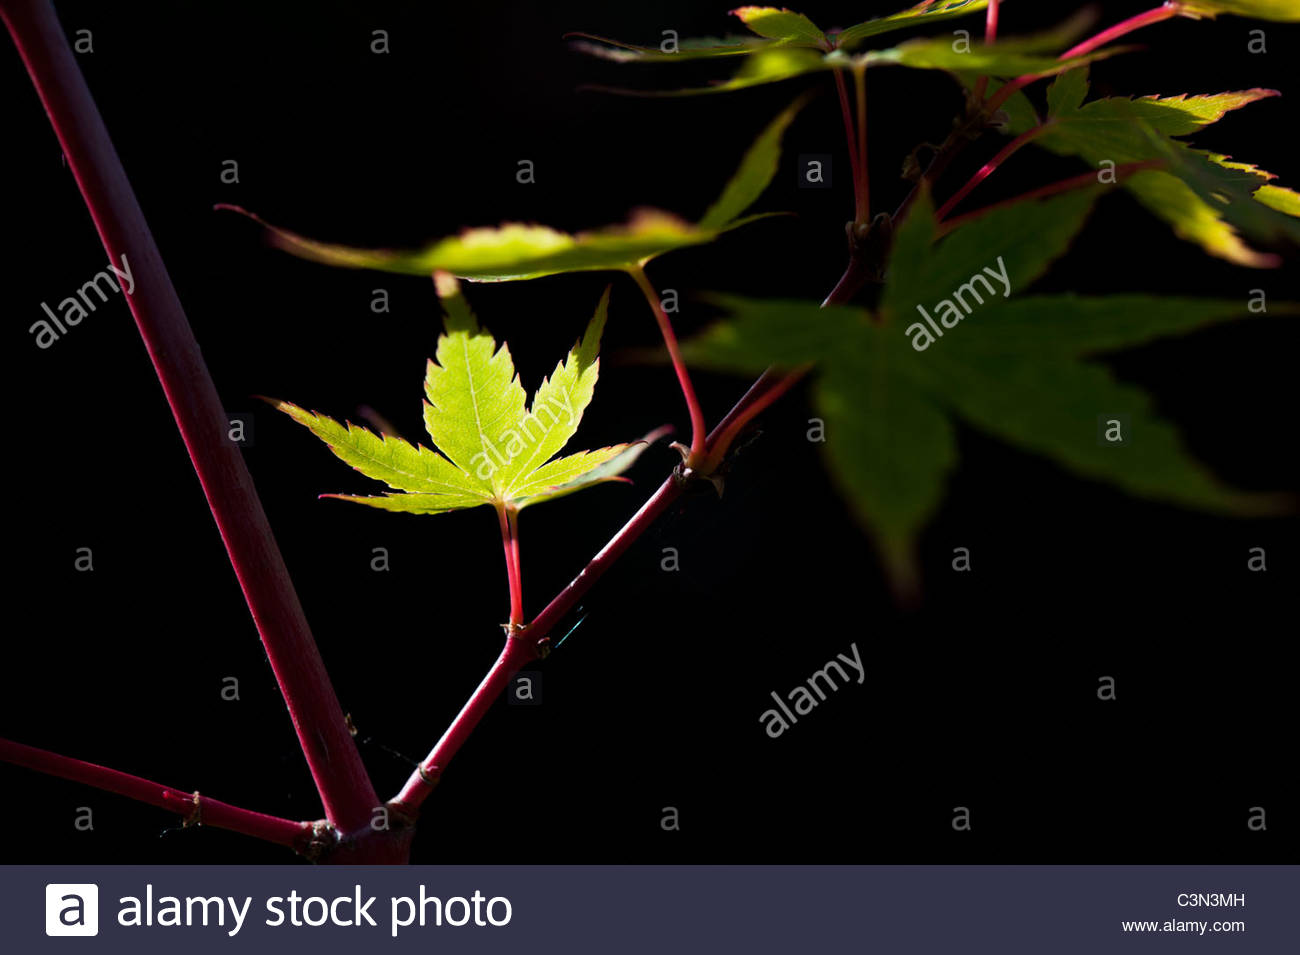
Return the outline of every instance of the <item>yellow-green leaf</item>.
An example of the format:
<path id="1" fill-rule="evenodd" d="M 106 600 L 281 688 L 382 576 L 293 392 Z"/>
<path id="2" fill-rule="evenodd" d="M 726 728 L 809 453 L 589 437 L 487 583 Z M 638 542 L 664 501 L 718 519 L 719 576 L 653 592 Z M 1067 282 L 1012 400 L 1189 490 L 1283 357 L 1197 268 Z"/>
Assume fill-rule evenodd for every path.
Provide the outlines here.
<path id="1" fill-rule="evenodd" d="M 804 15 L 782 8 L 751 6 L 744 6 L 731 11 L 753 32 L 762 38 L 820 45 L 828 44 L 826 35 Z"/>
<path id="2" fill-rule="evenodd" d="M 486 504 L 502 509 L 515 509 L 613 479 L 636 460 L 627 444 L 555 458 L 575 433 L 585 409 L 592 399 L 599 366 L 597 355 L 610 297 L 607 288 L 583 337 L 537 390 L 530 407 L 505 344 L 498 348 L 465 303 L 454 277 L 438 272 L 435 283 L 444 307 L 446 330 L 437 343 L 437 362 L 429 361 L 426 379 L 425 424 L 440 453 L 307 411 L 283 401 L 275 405 L 326 442 L 333 452 L 363 473 L 405 493 L 374 496 L 338 494 L 324 495 L 396 512 L 435 514 Z"/>

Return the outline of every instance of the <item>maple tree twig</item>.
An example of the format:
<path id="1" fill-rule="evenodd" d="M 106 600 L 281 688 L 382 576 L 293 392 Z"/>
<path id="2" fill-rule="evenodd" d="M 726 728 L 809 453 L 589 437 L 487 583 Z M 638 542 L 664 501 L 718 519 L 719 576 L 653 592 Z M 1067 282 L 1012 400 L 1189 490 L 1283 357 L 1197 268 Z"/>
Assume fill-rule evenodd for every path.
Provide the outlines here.
<path id="1" fill-rule="evenodd" d="M 982 216 L 994 210 L 1025 201 L 1045 198 L 1063 192 L 1096 184 L 1098 183 L 1097 173 L 1090 171 L 1034 189 L 1022 194 L 939 223 L 936 237 L 941 237 L 966 222 Z M 1165 162 L 1157 159 L 1123 164 L 1112 169 L 1116 183 L 1143 170 L 1164 168 Z"/>
<path id="2" fill-rule="evenodd" d="M 315 834 L 314 823 L 293 821 L 245 809 L 193 792 L 186 792 L 129 774 L 5 739 L 0 737 L 0 760 L 39 772 L 88 785 L 151 805 L 185 817 L 186 825 L 207 825 L 226 829 L 303 852 Z"/>
<path id="3" fill-rule="evenodd" d="M 986 19 L 985 42 L 986 46 L 991 45 L 995 42 L 997 33 L 999 10 L 999 0 L 989 0 L 988 6 L 986 10 Z M 984 100 L 989 80 L 988 75 L 981 75 L 976 85 L 974 95 L 977 101 Z"/>
<path id="4" fill-rule="evenodd" d="M 1046 132 L 1054 125 L 1054 121 L 1049 120 L 1025 131 L 1012 140 L 972 176 L 970 180 L 948 199 L 935 213 L 936 220 L 943 220 L 951 210 L 977 186 L 1013 154 L 1026 144 Z"/>
<path id="5" fill-rule="evenodd" d="M 49 0 L 0 0 L 0 11 L 45 108 L 110 260 L 122 259 L 135 274 L 135 289 L 125 296 L 197 474 L 274 671 L 328 819 L 346 834 L 367 827 L 377 799 L 352 737 L 239 448 L 226 438 L 227 415 L 131 186 Z"/>
<path id="6" fill-rule="evenodd" d="M 860 171 L 865 163 L 865 157 L 859 150 L 859 139 L 860 131 L 855 130 L 853 115 L 850 105 L 844 73 L 844 68 L 837 68 L 833 71 L 844 127 L 854 188 L 855 206 L 855 223 L 864 223 L 869 221 L 869 212 L 860 179 Z"/>

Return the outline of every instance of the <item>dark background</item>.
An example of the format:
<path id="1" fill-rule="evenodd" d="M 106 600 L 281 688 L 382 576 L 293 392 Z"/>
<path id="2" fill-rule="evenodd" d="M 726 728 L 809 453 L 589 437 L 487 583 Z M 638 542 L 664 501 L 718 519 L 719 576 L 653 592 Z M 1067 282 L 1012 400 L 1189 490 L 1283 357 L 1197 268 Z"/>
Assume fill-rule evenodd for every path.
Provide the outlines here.
<path id="1" fill-rule="evenodd" d="M 921 540 L 926 594 L 917 612 L 896 609 L 871 550 L 822 472 L 801 393 L 766 415 L 761 438 L 738 459 L 724 498 L 693 497 L 648 534 L 586 600 L 587 620 L 543 666 L 542 706 L 497 706 L 425 806 L 413 857 L 419 862 L 1294 862 L 1298 794 L 1283 766 L 1294 761 L 1294 520 L 1225 520 L 1127 498 L 966 429 L 948 500 Z M 668 88 L 720 74 L 709 66 L 622 67 L 569 52 L 561 34 L 576 29 L 651 44 L 671 27 L 683 37 L 731 32 L 725 4 L 335 2 L 58 4 L 66 30 L 92 29 L 95 52 L 79 57 L 229 410 L 256 415 L 248 462 L 380 795 L 394 794 L 497 655 L 507 607 L 499 541 L 490 510 L 419 519 L 315 499 L 318 492 L 374 490 L 299 428 L 249 397 L 265 392 L 355 421 L 368 403 L 411 439 L 421 435 L 420 380 L 440 326 L 428 280 L 324 268 L 269 249 L 252 223 L 210 208 L 231 201 L 308 235 L 363 245 L 413 246 L 467 226 L 522 219 L 574 230 L 619 221 L 638 204 L 696 216 L 710 203 L 754 134 L 803 87 L 825 88 L 788 133 L 782 171 L 756 208 L 796 211 L 652 264 L 657 287 L 821 299 L 841 273 L 851 198 L 838 108 L 825 77 L 683 100 L 626 99 L 576 89 L 586 83 Z M 5 167 L 6 351 L 18 359 L 10 383 L 10 601 L 0 697 L 0 734 L 274 814 L 313 819 L 321 808 L 215 528 L 125 304 L 116 297 L 46 352 L 36 349 L 27 326 L 105 265 L 105 256 L 19 60 L 7 42 L 0 51 Z M 1153 345 L 1108 361 L 1124 380 L 1147 387 L 1199 459 L 1241 489 L 1294 489 L 1294 324 L 1256 320 Z M 1151 49 L 1094 67 L 1094 95 L 1199 92 L 1262 86 L 1287 92 L 1228 116 L 1193 140 L 1300 182 L 1287 131 L 1297 123 L 1299 29 L 1226 17 L 1216 22 L 1172 21 L 1137 34 Z M 0 765 L 4 862 L 288 860 L 287 852 L 218 829 L 181 830 L 171 815 L 81 786 Z M 1257 272 L 1206 257 L 1120 193 L 1103 199 L 1072 251 L 1037 288 L 1297 298 L 1294 266 Z M 677 458 L 663 446 L 646 453 L 630 486 L 608 486 L 531 511 L 523 519 L 525 601 L 534 614 L 619 527 Z M 657 342 L 655 326 L 630 281 L 616 277 L 603 376 L 574 446 L 620 441 L 686 415 L 668 369 L 617 364 L 616 352 Z M 530 391 L 580 332 L 609 276 L 581 275 L 467 289 L 480 318 L 511 350 Z M 941 140 L 961 101 L 946 75 L 881 68 L 869 74 L 870 173 L 879 209 L 901 199 L 900 160 L 917 142 Z M 842 689 L 776 741 L 763 735 L 760 712 L 856 641 L 868 684 Z M 1079 171 L 1078 164 L 1027 149 L 975 193 L 978 206 Z M 1074 5 L 1006 3 L 1003 36 L 1049 26 Z M 900 3 L 805 3 L 823 28 L 894 11 Z M 832 153 L 835 189 L 797 190 L 794 156 Z M 747 383 L 700 375 L 702 401 L 716 421 Z M 944 179 L 951 190 L 997 147 L 989 139 Z M 676 319 L 681 335 L 705 326 L 709 310 L 687 299 Z M 1103 3 L 1099 27 L 1150 4 Z M 972 548 L 973 573 L 951 572 L 955 546 Z M 1268 573 L 1247 572 L 1248 548 L 1267 548 Z M 370 54 L 371 29 L 389 30 L 392 53 Z M 370 313 L 373 288 L 391 292 L 392 314 Z M 973 831 L 952 831 L 953 806 L 970 807 Z M 1246 830 L 1251 806 L 1268 809 L 1268 832 Z M 371 572 L 372 547 L 389 548 L 392 571 Z M 1116 677 L 1118 701 L 1097 700 L 1099 676 Z M 80 546 L 94 548 L 94 573 L 72 570 Z M 661 549 L 679 548 L 681 572 L 660 571 Z M 927 30 L 983 31 L 979 15 Z M 535 160 L 537 184 L 515 183 L 521 158 Z M 94 808 L 94 832 L 73 829 L 79 806 Z M 219 182 L 222 160 L 238 160 L 239 185 Z M 1267 55 L 1246 51 L 1254 28 L 1266 30 Z M 219 697 L 226 676 L 240 679 L 240 702 Z M 680 810 L 680 832 L 659 825 L 666 806 Z"/>

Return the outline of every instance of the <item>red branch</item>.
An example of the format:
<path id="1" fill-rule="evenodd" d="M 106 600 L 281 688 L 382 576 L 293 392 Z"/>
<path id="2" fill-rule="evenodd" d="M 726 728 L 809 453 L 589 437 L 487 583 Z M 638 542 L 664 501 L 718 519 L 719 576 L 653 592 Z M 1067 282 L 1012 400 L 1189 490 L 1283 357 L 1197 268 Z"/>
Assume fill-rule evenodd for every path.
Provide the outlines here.
<path id="1" fill-rule="evenodd" d="M 999 0 L 989 0 L 986 15 L 985 45 L 990 46 L 996 41 L 999 13 Z M 977 82 L 974 93 L 976 100 L 984 100 L 989 80 L 988 75 L 982 75 Z"/>
<path id="2" fill-rule="evenodd" d="M 231 830 L 276 844 L 290 847 L 302 852 L 315 833 L 310 822 L 297 822 L 237 807 L 194 792 L 189 793 L 129 774 L 0 738 L 0 760 L 40 772 L 89 785 L 140 801 L 185 817 L 186 825 L 201 824 Z"/>
<path id="3" fill-rule="evenodd" d="M 1136 15 L 1097 34 L 1061 54 L 1057 59 L 1064 60 L 1083 55 L 1115 39 L 1148 25 L 1172 18 L 1182 12 L 1178 3 L 1165 3 L 1160 6 Z M 990 112 L 997 110 L 1011 95 L 1029 84 L 1050 74 L 1027 74 L 1009 82 L 1000 88 L 988 101 L 987 108 Z"/>
<path id="4" fill-rule="evenodd" d="M 1063 192 L 1098 184 L 1099 180 L 1097 172 L 1086 172 L 1076 176 L 1061 180 L 939 223 L 936 236 L 942 237 L 964 223 L 980 217 L 994 210 L 1022 202 L 1045 198 Z M 1166 163 L 1162 160 L 1147 160 L 1116 166 L 1113 170 L 1116 182 L 1122 181 L 1132 175 L 1145 170 L 1162 168 Z"/>
<path id="5" fill-rule="evenodd" d="M 838 68 L 833 71 L 844 125 L 855 197 L 855 222 L 862 223 L 869 221 L 869 215 L 860 183 L 860 171 L 866 159 L 859 154 L 858 135 L 854 126 L 853 113 L 849 100 L 843 69 Z"/>
<path id="6" fill-rule="evenodd" d="M 935 213 L 936 220 L 943 220 L 954 207 L 1008 158 L 1023 146 L 1052 127 L 1054 121 L 1051 120 L 1033 127 L 1016 137 L 975 173 L 970 180 L 948 199 Z"/>
<path id="7" fill-rule="evenodd" d="M 0 11 L 41 98 L 110 260 L 126 259 L 136 278 L 135 291 L 126 297 L 208 501 L 274 671 L 329 820 L 346 834 L 366 828 L 378 801 L 350 733 L 239 448 L 226 438 L 227 419 L 216 389 L 123 168 L 50 3 L 45 0 L 0 0 Z"/>

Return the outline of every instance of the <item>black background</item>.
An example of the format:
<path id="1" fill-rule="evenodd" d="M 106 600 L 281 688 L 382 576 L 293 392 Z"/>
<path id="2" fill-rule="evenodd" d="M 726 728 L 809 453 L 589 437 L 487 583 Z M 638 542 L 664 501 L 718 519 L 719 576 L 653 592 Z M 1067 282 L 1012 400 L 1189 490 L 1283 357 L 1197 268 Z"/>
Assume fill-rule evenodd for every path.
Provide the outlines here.
<path id="1" fill-rule="evenodd" d="M 1130 499 L 965 429 L 948 499 L 922 539 L 925 601 L 915 613 L 895 608 L 871 550 L 821 469 L 802 393 L 765 416 L 762 437 L 739 458 L 723 499 L 693 497 L 648 534 L 586 600 L 587 620 L 543 666 L 543 705 L 496 707 L 424 807 L 415 862 L 1138 862 L 1295 861 L 1297 791 L 1284 766 L 1294 761 L 1294 520 L 1226 520 Z M 360 245 L 413 246 L 464 227 L 522 219 L 574 230 L 619 221 L 638 204 L 698 216 L 760 128 L 805 86 L 825 87 L 788 133 L 782 170 L 757 209 L 796 211 L 652 264 L 657 287 L 820 299 L 840 275 L 851 200 L 838 106 L 824 77 L 691 100 L 626 99 L 578 89 L 584 82 L 666 88 L 717 75 L 709 66 L 622 67 L 570 52 L 561 34 L 576 29 L 642 42 L 731 31 L 725 4 L 339 2 L 58 4 L 66 30 L 92 29 L 95 52 L 78 57 L 160 246 L 228 410 L 256 414 L 247 460 L 380 795 L 394 794 L 497 655 L 507 607 L 499 541 L 490 509 L 417 520 L 316 498 L 319 492 L 373 490 L 302 430 L 249 397 L 269 393 L 354 421 L 368 403 L 411 439 L 421 435 L 420 380 L 439 328 L 428 280 L 324 268 L 269 249 L 252 223 L 210 208 L 231 201 L 308 235 Z M 0 734 L 270 813 L 314 819 L 320 806 L 216 530 L 124 302 L 114 298 L 48 351 L 37 350 L 27 327 L 104 265 L 105 256 L 16 54 L 0 50 L 5 174 L 6 351 L 18 359 L 10 383 L 10 584 Z M 1202 462 L 1241 489 L 1294 489 L 1294 324 L 1261 319 L 1157 344 L 1108 360 L 1123 379 L 1147 387 Z M 1300 182 L 1287 132 L 1297 121 L 1299 29 L 1224 17 L 1216 22 L 1172 21 L 1136 35 L 1151 48 L 1094 67 L 1094 95 L 1199 92 L 1265 86 L 1287 93 L 1228 116 L 1193 140 Z M 2 765 L 3 861 L 287 861 L 287 852 L 218 829 L 181 830 L 165 812 Z M 1120 194 L 1105 197 L 1069 254 L 1037 288 L 1296 298 L 1295 268 L 1254 271 L 1206 257 Z M 677 459 L 662 445 L 644 455 L 630 486 L 608 486 L 531 511 L 523 519 L 525 602 L 534 614 L 610 536 Z M 617 351 L 655 344 L 658 332 L 631 282 L 616 277 L 603 376 L 574 446 L 601 446 L 686 417 L 668 368 L 618 364 Z M 609 276 L 580 275 L 467 289 L 481 320 L 510 347 L 531 390 L 580 332 Z M 940 74 L 882 68 L 869 74 L 870 174 L 878 209 L 902 198 L 899 163 L 916 142 L 941 139 L 960 102 L 955 83 Z M 867 685 L 842 689 L 776 741 L 764 736 L 759 713 L 852 642 L 867 666 Z M 1078 172 L 1078 164 L 1026 149 L 974 194 L 978 206 Z M 1006 3 L 1003 36 L 1049 26 L 1074 5 Z M 801 9 L 823 26 L 848 25 L 902 4 L 810 2 Z M 835 189 L 797 190 L 794 156 L 832 153 Z M 716 421 L 747 383 L 701 374 L 701 400 Z M 998 147 L 986 140 L 944 179 L 949 191 Z M 687 298 L 676 320 L 683 335 L 705 326 L 709 310 Z M 1148 4 L 1103 3 L 1100 27 Z M 955 546 L 972 549 L 974 572 L 951 572 Z M 370 313 L 373 288 L 391 292 L 392 314 Z M 389 30 L 391 54 L 370 53 L 371 29 Z M 1247 831 L 1251 806 L 1268 809 L 1268 832 Z M 371 572 L 372 547 L 389 548 L 392 571 Z M 1246 571 L 1253 546 L 1267 548 L 1268 573 Z M 660 571 L 662 547 L 679 548 L 681 572 Z M 952 830 L 954 806 L 971 808 L 972 832 Z M 72 569 L 80 546 L 94 548 L 93 574 Z M 1118 700 L 1098 701 L 1099 676 L 1116 677 Z M 515 183 L 521 158 L 536 162 L 537 184 Z M 73 828 L 78 806 L 94 808 L 93 832 Z M 224 159 L 239 162 L 239 185 L 219 182 Z M 226 676 L 240 679 L 241 701 L 220 700 Z M 1267 55 L 1246 50 L 1254 28 L 1266 30 Z M 666 806 L 680 810 L 680 832 L 660 828 Z M 976 16 L 927 31 L 983 28 Z"/>

